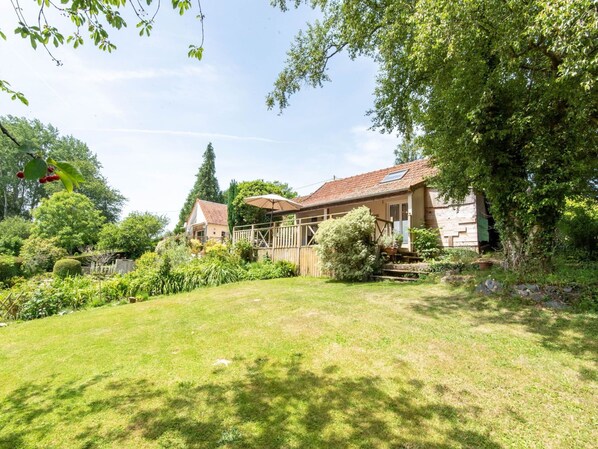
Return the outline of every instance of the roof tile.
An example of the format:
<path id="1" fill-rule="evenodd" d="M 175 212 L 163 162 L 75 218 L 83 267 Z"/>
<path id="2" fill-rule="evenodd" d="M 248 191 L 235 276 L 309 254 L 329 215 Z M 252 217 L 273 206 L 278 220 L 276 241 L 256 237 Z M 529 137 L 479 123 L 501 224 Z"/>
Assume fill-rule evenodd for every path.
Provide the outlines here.
<path id="1" fill-rule="evenodd" d="M 207 223 L 219 225 L 228 226 L 228 214 L 227 205 L 198 199 L 197 201 L 198 205 L 201 209 L 206 219 Z"/>
<path id="2" fill-rule="evenodd" d="M 431 165 L 428 159 L 422 159 L 350 177 L 327 182 L 310 195 L 294 199 L 305 208 L 326 205 L 353 199 L 359 199 L 400 192 L 407 190 L 411 187 L 421 183 L 427 178 L 435 174 L 436 170 Z M 404 176 L 399 180 L 381 183 L 388 174 L 407 169 Z"/>

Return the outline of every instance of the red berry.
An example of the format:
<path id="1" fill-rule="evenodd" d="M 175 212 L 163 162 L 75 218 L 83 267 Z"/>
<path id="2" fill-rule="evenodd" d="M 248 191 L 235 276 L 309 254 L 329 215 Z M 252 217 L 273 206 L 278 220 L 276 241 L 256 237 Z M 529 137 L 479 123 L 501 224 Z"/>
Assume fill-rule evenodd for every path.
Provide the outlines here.
<path id="1" fill-rule="evenodd" d="M 48 181 L 56 181 L 60 180 L 60 176 L 56 175 L 51 175 L 53 176 L 48 177 Z"/>
<path id="2" fill-rule="evenodd" d="M 53 173 L 55 169 L 53 166 L 49 166 L 48 165 L 47 170 L 49 173 Z"/>
<path id="3" fill-rule="evenodd" d="M 16 175 L 19 179 L 23 179 L 25 176 L 23 171 L 20 171 L 16 173 Z"/>
<path id="4" fill-rule="evenodd" d="M 47 182 L 48 180 L 48 178 L 47 177 L 43 177 L 39 179 L 39 183 L 41 183 L 42 184 Z"/>

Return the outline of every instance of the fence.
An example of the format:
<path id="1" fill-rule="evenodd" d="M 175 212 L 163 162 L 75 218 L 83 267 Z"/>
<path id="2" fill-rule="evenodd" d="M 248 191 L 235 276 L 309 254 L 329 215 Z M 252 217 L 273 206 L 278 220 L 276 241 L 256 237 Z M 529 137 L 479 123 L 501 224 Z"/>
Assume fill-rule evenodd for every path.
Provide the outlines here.
<path id="1" fill-rule="evenodd" d="M 23 301 L 24 293 L 15 294 L 11 292 L 3 299 L 0 299 L 0 319 L 11 319 L 13 320 L 17 318 Z"/>
<path id="2" fill-rule="evenodd" d="M 92 274 L 100 274 L 109 275 L 117 273 L 121 274 L 125 274 L 134 270 L 134 261 L 127 259 L 117 259 L 111 264 L 103 265 L 92 262 L 89 271 Z"/>

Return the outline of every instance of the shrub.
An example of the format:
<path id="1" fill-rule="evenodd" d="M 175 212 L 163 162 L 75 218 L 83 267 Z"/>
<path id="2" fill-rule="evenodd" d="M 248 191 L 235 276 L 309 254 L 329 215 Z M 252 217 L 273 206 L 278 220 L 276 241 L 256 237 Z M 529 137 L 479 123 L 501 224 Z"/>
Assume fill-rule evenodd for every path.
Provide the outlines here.
<path id="1" fill-rule="evenodd" d="M 214 258 L 224 260 L 229 260 L 233 257 L 227 245 L 214 240 L 208 240 L 205 244 L 204 248 L 205 252 L 205 257 L 210 258 Z"/>
<path id="2" fill-rule="evenodd" d="M 247 239 L 237 240 L 233 246 L 233 251 L 242 261 L 247 262 L 251 262 L 255 261 L 256 257 L 256 252 L 251 243 Z"/>
<path id="3" fill-rule="evenodd" d="M 0 222 L 0 254 L 18 256 L 24 241 L 30 236 L 32 224 L 30 221 L 18 216 L 6 218 Z"/>
<path id="4" fill-rule="evenodd" d="M 328 272 L 336 279 L 350 281 L 362 281 L 367 279 L 372 275 L 376 268 L 378 260 L 376 252 L 376 246 L 372 238 L 375 226 L 375 218 L 370 213 L 368 207 L 361 207 L 351 211 L 342 218 L 327 220 L 321 223 L 315 237 L 318 244 L 317 250 L 323 269 Z"/>
<path id="5" fill-rule="evenodd" d="M 222 259 L 211 258 L 206 260 L 203 267 L 203 285 L 208 286 L 216 286 L 228 283 L 238 282 L 243 279 L 243 273 L 238 265 Z"/>
<path id="6" fill-rule="evenodd" d="M 65 278 L 71 276 L 71 277 L 78 276 L 82 275 L 82 270 L 81 263 L 77 260 L 67 258 L 58 260 L 54 265 L 53 270 L 54 275 L 60 278 Z"/>
<path id="7" fill-rule="evenodd" d="M 479 259 L 480 255 L 475 251 L 470 249 L 460 248 L 448 248 L 444 250 L 444 254 L 442 259 L 448 262 L 461 263 L 465 264 L 474 262 L 475 260 Z"/>
<path id="8" fill-rule="evenodd" d="M 22 259 L 17 257 L 5 255 L 0 255 L 0 283 L 6 283 L 15 277 L 19 276 L 21 273 Z"/>
<path id="9" fill-rule="evenodd" d="M 584 198 L 580 199 L 568 199 L 566 203 L 566 208 L 558 226 L 565 248 L 569 252 L 576 252 L 583 258 L 589 258 L 594 259 L 598 258 L 598 200 L 589 198 Z"/>
<path id="10" fill-rule="evenodd" d="M 297 266 L 291 262 L 285 261 L 278 261 L 274 263 L 270 261 L 264 261 L 249 264 L 246 268 L 246 272 L 244 278 L 248 280 L 262 280 L 280 278 L 292 277 L 297 275 Z"/>
<path id="11" fill-rule="evenodd" d="M 183 234 L 178 234 L 176 235 L 170 236 L 162 240 L 157 244 L 155 252 L 162 257 L 168 256 L 173 267 L 189 262 L 192 258 L 192 254 L 189 239 Z"/>
<path id="12" fill-rule="evenodd" d="M 59 247 L 55 239 L 47 239 L 35 236 L 30 236 L 24 243 L 20 253 L 23 260 L 23 270 L 29 274 L 34 274 L 51 270 L 57 260 L 64 258 L 67 254 L 63 248 Z"/>
<path id="13" fill-rule="evenodd" d="M 433 259 L 439 256 L 441 252 L 440 243 L 439 232 L 437 229 L 419 228 L 413 228 L 410 230 L 413 240 L 413 247 L 416 253 L 425 259 Z"/>

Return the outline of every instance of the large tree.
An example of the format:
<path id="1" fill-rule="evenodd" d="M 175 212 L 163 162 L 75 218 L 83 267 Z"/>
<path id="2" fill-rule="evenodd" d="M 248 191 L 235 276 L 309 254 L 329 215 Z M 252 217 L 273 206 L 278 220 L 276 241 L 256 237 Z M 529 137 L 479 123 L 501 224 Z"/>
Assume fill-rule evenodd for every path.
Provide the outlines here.
<path id="1" fill-rule="evenodd" d="M 215 153 L 211 142 L 209 143 L 203 155 L 203 160 L 196 176 L 195 182 L 187 197 L 179 215 L 179 220 L 174 232 L 181 232 L 183 228 L 184 224 L 192 210 L 194 203 L 198 199 L 220 203 L 223 199 L 215 172 Z"/>
<path id="2" fill-rule="evenodd" d="M 43 199 L 40 205 L 33 210 L 34 223 L 32 231 L 34 237 L 55 238 L 59 246 L 72 253 L 89 245 L 95 244 L 98 240 L 98 236 L 104 220 L 101 214 L 94 206 L 90 199 L 83 195 L 72 192 L 61 191 L 54 194 L 49 198 Z"/>
<path id="3" fill-rule="evenodd" d="M 61 136 L 58 130 L 51 125 L 46 125 L 36 120 L 7 116 L 0 119 L 16 140 L 37 148 L 44 159 L 66 160 L 79 169 L 85 179 L 76 190 L 90 199 L 108 222 L 116 222 L 126 198 L 117 190 L 110 186 L 101 172 L 102 166 L 97 157 L 86 144 L 71 136 Z M 16 173 L 24 167 L 32 158 L 28 155 L 7 136 L 0 133 L 0 188 L 1 196 L 0 218 L 15 215 L 30 217 L 30 211 L 38 205 L 41 200 L 56 192 L 64 189 L 64 185 L 59 183 L 49 183 L 41 184 L 36 180 L 22 180 L 16 177 Z"/>
<path id="4" fill-rule="evenodd" d="M 304 85 L 319 86 L 329 79 L 327 68 L 330 58 L 344 50 L 350 57 L 369 56 L 377 62 L 379 70 L 372 114 L 374 126 L 383 131 L 411 136 L 415 128 L 424 132 L 417 140 L 439 171 L 434 180 L 446 197 L 459 200 L 472 188 L 485 193 L 500 232 L 509 265 L 513 268 L 525 267 L 534 260 L 545 262 L 553 244 L 555 226 L 563 210 L 566 195 L 596 186 L 598 171 L 598 9 L 594 0 L 541 0 L 519 1 L 473 0 L 466 2 L 435 0 L 395 0 L 373 1 L 350 0 L 306 1 L 322 9 L 323 17 L 298 34 L 288 54 L 288 60 L 267 100 L 269 107 L 287 108 L 290 96 Z M 275 0 L 275 4 L 286 9 L 286 0 Z"/>

